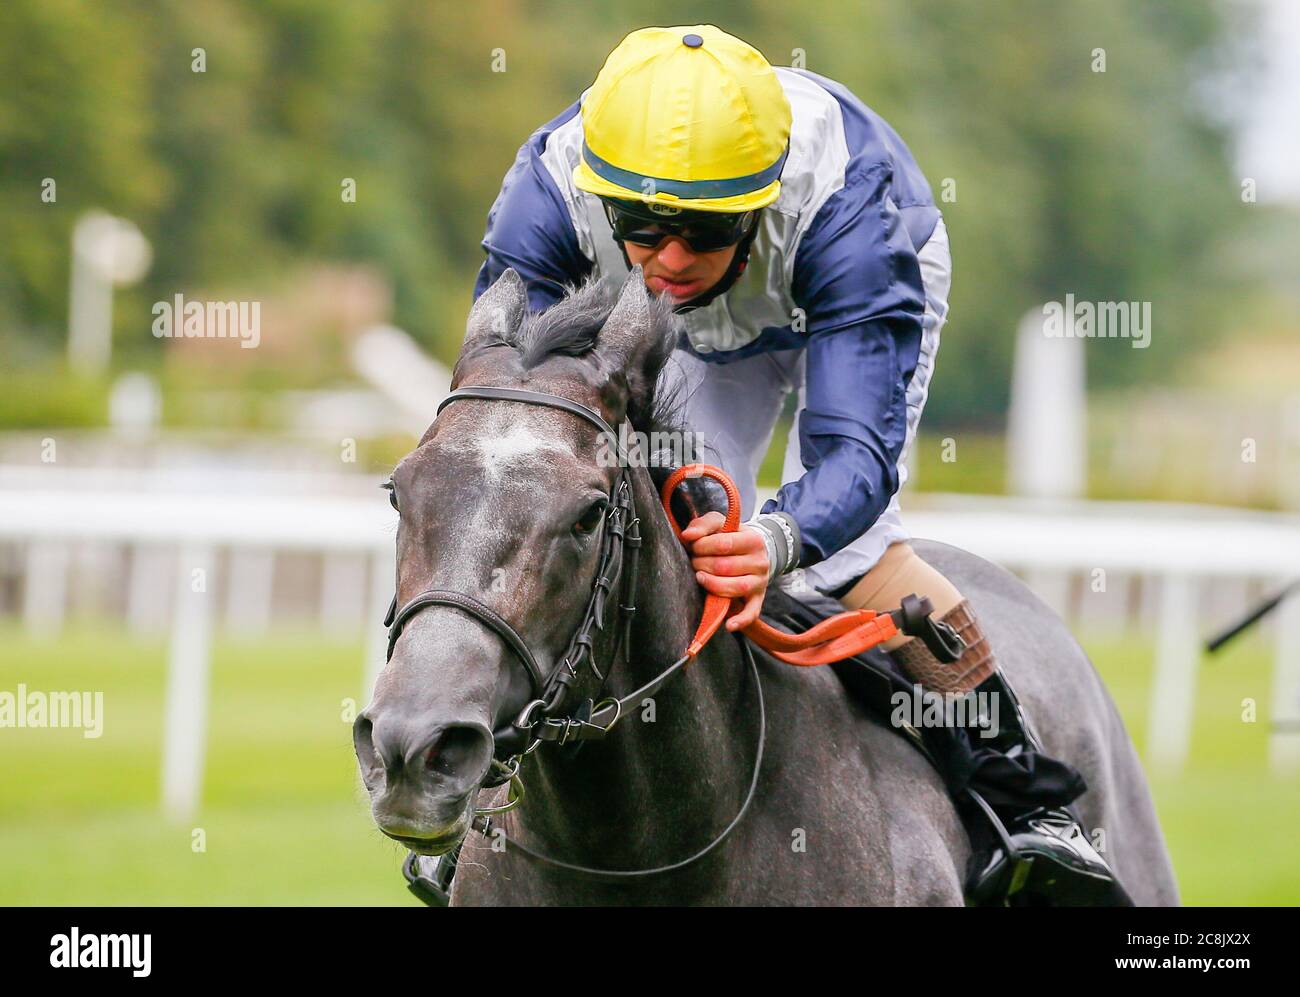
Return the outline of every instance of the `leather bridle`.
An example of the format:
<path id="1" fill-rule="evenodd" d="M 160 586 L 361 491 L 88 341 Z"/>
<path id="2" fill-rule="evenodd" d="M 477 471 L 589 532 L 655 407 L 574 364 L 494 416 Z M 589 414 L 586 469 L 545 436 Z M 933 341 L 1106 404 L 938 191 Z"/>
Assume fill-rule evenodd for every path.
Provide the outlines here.
<path id="1" fill-rule="evenodd" d="M 453 390 L 438 406 L 437 415 L 448 405 L 462 399 L 506 400 L 559 409 L 577 415 L 599 430 L 617 451 L 620 470 L 611 489 L 603 519 L 603 532 L 598 565 L 586 611 L 558 664 L 546 675 L 520 633 L 502 616 L 477 599 L 465 593 L 434 588 L 419 593 L 398 610 L 395 597 L 384 623 L 389 628 L 387 656 L 390 660 L 405 625 L 420 612 L 432 606 L 449 606 L 467 613 L 500 638 L 522 664 L 528 676 L 532 697 L 510 728 L 496 733 L 496 758 L 502 762 L 532 750 L 538 740 L 568 741 L 598 707 L 588 700 L 573 717 L 560 716 L 572 687 L 585 667 L 603 686 L 622 648 L 626 654 L 635 611 L 640 535 L 629 473 L 630 459 L 613 427 L 595 411 L 573 400 L 547 393 L 504 387 L 472 386 Z M 598 633 L 605 629 L 608 600 L 617 595 L 620 626 L 611 662 L 603 674 L 595 661 L 594 643 Z M 520 735 L 527 742 L 519 749 Z M 487 784 L 501 784 L 503 778 Z"/>
<path id="2" fill-rule="evenodd" d="M 544 741 L 560 745 L 604 738 L 628 709 L 656 692 L 700 650 L 697 645 L 640 688 L 620 698 L 586 699 L 572 716 L 561 713 L 584 664 L 603 687 L 617 663 L 620 648 L 625 659 L 629 656 L 641 539 L 630 474 L 632 462 L 614 428 L 593 409 L 559 395 L 516 388 L 472 386 L 456 389 L 440 402 L 434 417 L 450 404 L 462 399 L 503 400 L 560 409 L 578 416 L 599 430 L 617 449 L 619 472 L 609 493 L 600 555 L 587 609 L 562 658 L 550 675 L 544 675 L 526 641 L 506 619 L 477 599 L 461 592 L 432 588 L 418 594 L 399 608 L 395 596 L 384 621 L 388 629 L 387 660 L 391 658 L 405 625 L 420 612 L 432 606 L 449 606 L 470 615 L 499 637 L 521 662 L 528 676 L 534 698 L 523 709 L 508 730 L 494 732 L 494 760 L 481 788 L 512 785 L 505 805 L 476 809 L 474 828 L 487 835 L 491 830 L 491 817 L 514 808 L 524 796 L 519 771 L 523 758 Z M 722 843 L 742 820 L 755 796 L 766 737 L 766 714 L 760 676 L 751 649 L 743 639 L 738 640 L 755 683 L 759 710 L 759 735 L 747 794 L 734 818 L 707 846 L 681 861 L 650 869 L 612 870 L 580 866 L 546 856 L 512 839 L 510 845 L 532 860 L 602 878 L 614 880 L 655 875 L 683 868 L 704 857 Z M 609 664 L 602 674 L 595 661 L 594 639 L 604 629 L 608 599 L 617 591 L 620 628 Z M 412 852 L 403 869 L 414 890 L 420 879 L 414 868 Z"/>
<path id="3" fill-rule="evenodd" d="M 474 597 L 442 588 L 419 593 L 399 609 L 395 596 L 386 617 L 389 660 L 407 622 L 431 606 L 449 606 L 470 615 L 502 640 L 526 670 L 533 696 L 506 731 L 494 731 L 494 756 L 482 789 L 510 783 L 508 798 L 504 805 L 476 809 L 472 827 L 486 835 L 492 832 L 491 818 L 516 806 L 525 794 L 519 772 L 523 758 L 545 741 L 562 745 L 604 738 L 632 706 L 654 694 L 700 652 L 733 609 L 732 599 L 710 594 L 706 599 L 700 625 L 683 655 L 645 684 L 621 698 L 586 699 L 572 715 L 562 711 L 584 664 L 603 688 L 616 665 L 621 648 L 625 660 L 630 655 L 631 625 L 636 609 L 637 565 L 641 540 L 630 472 L 632 462 L 614 428 L 594 410 L 563 396 L 517 388 L 470 386 L 452 391 L 439 405 L 436 412 L 461 399 L 512 401 L 564 410 L 583 419 L 616 445 L 619 469 L 607 501 L 600 556 L 586 612 L 558 665 L 546 676 L 523 638 L 506 619 Z M 787 664 L 808 667 L 839 661 L 874 647 L 900 632 L 919 637 L 941 661 L 957 661 L 965 647 L 961 639 L 947 624 L 932 619 L 930 601 L 911 594 L 903 599 L 900 609 L 885 614 L 863 609 L 836 614 L 800 634 L 787 633 L 756 619 L 735 634 L 756 688 L 759 725 L 752 773 L 746 794 L 736 815 L 704 848 L 677 862 L 648 869 L 614 870 L 581 866 L 549 857 L 511 838 L 510 845 L 531 860 L 612 881 L 657 875 L 685 868 L 715 850 L 741 822 L 755 797 L 766 738 L 766 712 L 761 680 L 750 641 Z M 739 497 L 733 482 L 718 468 L 693 463 L 672 472 L 659 493 L 666 514 L 679 539 L 683 533 L 673 520 L 670 502 L 673 491 L 685 478 L 708 476 L 721 483 L 729 501 L 723 529 L 731 532 L 739 527 Z M 604 628 L 608 599 L 617 592 L 620 627 L 607 669 L 602 674 L 595 661 L 594 640 Z M 413 891 L 427 901 L 445 905 L 450 872 L 442 886 L 419 875 L 412 852 L 402 869 Z M 453 873 L 459 845 L 443 859 Z"/>

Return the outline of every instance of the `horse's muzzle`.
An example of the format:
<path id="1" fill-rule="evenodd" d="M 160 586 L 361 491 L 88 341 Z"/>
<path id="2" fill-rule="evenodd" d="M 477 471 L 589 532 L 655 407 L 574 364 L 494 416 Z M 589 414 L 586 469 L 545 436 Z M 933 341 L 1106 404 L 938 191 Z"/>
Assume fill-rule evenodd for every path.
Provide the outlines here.
<path id="1" fill-rule="evenodd" d="M 371 798 L 372 814 L 381 831 L 411 847 L 429 854 L 451 847 L 466 830 L 472 800 L 491 764 L 494 739 L 486 725 L 476 722 L 417 724 L 413 714 L 372 718 L 366 710 L 354 724 L 354 744 L 363 781 Z"/>

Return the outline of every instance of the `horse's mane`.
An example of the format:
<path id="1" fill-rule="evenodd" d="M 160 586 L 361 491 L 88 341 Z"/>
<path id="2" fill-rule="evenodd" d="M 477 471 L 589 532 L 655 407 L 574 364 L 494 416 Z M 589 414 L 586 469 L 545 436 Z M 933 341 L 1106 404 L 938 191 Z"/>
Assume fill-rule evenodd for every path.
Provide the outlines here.
<path id="1" fill-rule="evenodd" d="M 591 352 L 596 345 L 597 336 L 617 303 L 620 289 L 593 276 L 576 286 L 569 287 L 565 296 L 544 312 L 527 311 L 517 327 L 498 336 L 487 345 L 509 345 L 517 350 L 522 367 L 529 371 L 555 356 L 579 357 Z M 644 382 L 637 390 L 641 377 L 629 378 L 628 418 L 634 430 L 648 434 L 654 432 L 683 432 L 685 428 L 681 392 L 670 387 L 659 377 L 676 344 L 681 329 L 668 296 L 650 295 L 647 309 L 648 317 L 644 333 L 650 344 L 644 364 Z"/>
<path id="2" fill-rule="evenodd" d="M 593 276 L 576 286 L 568 286 L 566 295 L 544 312 L 526 311 L 517 327 L 486 339 L 485 345 L 514 347 L 525 370 L 532 370 L 554 356 L 581 357 L 596 348 L 598 335 L 617 303 L 620 289 Z M 668 296 L 650 295 L 644 334 L 650 342 L 639 376 L 629 376 L 628 418 L 633 429 L 653 442 L 656 434 L 671 434 L 660 439 L 688 440 L 691 428 L 686 420 L 684 392 L 680 379 L 669 380 L 660 376 L 676 346 L 681 327 Z M 697 510 L 725 509 L 725 494 L 708 478 L 689 479 L 682 487 L 690 495 L 693 507 L 674 508 L 683 526 Z M 658 489 L 679 463 L 676 452 L 669 451 L 652 454 L 647 471 Z"/>

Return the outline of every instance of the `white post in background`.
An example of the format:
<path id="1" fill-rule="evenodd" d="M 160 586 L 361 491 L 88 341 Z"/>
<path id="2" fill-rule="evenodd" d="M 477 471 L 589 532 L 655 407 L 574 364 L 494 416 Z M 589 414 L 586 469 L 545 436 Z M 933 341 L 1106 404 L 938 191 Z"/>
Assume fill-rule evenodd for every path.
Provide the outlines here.
<path id="1" fill-rule="evenodd" d="M 27 548 L 25 574 L 24 609 L 24 625 L 30 632 L 48 636 L 56 634 L 62 627 L 66 609 L 69 550 L 62 542 L 40 540 L 31 542 Z"/>
<path id="2" fill-rule="evenodd" d="M 129 221 L 98 211 L 92 211 L 81 216 L 74 228 L 72 240 L 72 272 L 70 284 L 68 362 L 73 370 L 95 374 L 107 369 L 111 355 L 112 286 L 133 284 L 146 273 L 152 260 L 151 246 L 136 226 Z"/>
<path id="3" fill-rule="evenodd" d="M 168 547 L 152 544 L 136 544 L 130 551 L 126 613 L 129 629 L 136 634 L 155 634 L 165 631 L 168 618 L 175 571 L 175 551 Z"/>
<path id="4" fill-rule="evenodd" d="M 197 814 L 201 798 L 207 728 L 211 646 L 214 554 L 210 546 L 182 548 L 177 565 L 177 588 L 169 657 L 164 722 L 162 797 L 164 813 L 171 820 L 178 823 L 189 821 Z"/>
<path id="5" fill-rule="evenodd" d="M 1048 337 L 1042 308 L 1031 310 L 1022 320 L 1017 333 L 1012 379 L 1007 442 L 1009 486 L 1013 494 L 1041 498 L 1074 498 L 1082 495 L 1086 482 L 1086 412 L 1084 340 L 1072 337 Z"/>
<path id="6" fill-rule="evenodd" d="M 353 344 L 351 358 L 354 369 L 374 388 L 394 402 L 402 411 L 405 423 L 418 439 L 432 421 L 437 404 L 450 392 L 451 370 L 425 353 L 418 343 L 404 331 L 392 326 L 376 326 L 364 332 Z"/>
<path id="7" fill-rule="evenodd" d="M 1151 697 L 1147 756 L 1153 764 L 1167 771 L 1177 771 L 1182 768 L 1189 752 L 1194 715 L 1197 671 L 1200 649 L 1197 625 L 1197 589 L 1195 581 L 1189 575 L 1168 573 L 1161 576 L 1155 671 Z"/>
<path id="8" fill-rule="evenodd" d="M 1084 493 L 1086 482 L 1086 374 L 1082 339 L 1048 336 L 1042 307 L 1027 312 L 1018 328 L 1014 356 L 1007 438 L 1007 474 L 1011 494 L 1042 499 L 1077 498 Z M 1029 570 L 1024 571 L 1025 583 L 1059 615 L 1067 615 L 1070 586 L 1070 576 L 1062 571 Z"/>
<path id="9" fill-rule="evenodd" d="M 260 635 L 268 629 L 271 617 L 275 562 L 275 552 L 269 549 L 247 548 L 234 548 L 229 554 L 226 614 L 226 622 L 231 630 L 243 636 Z"/>
<path id="10" fill-rule="evenodd" d="M 160 390 L 154 378 L 144 372 L 133 371 L 124 373 L 114 381 L 109 398 L 109 421 L 114 431 L 120 435 L 127 436 L 147 437 L 156 433 L 160 420 L 162 403 Z"/>
<path id="11" fill-rule="evenodd" d="M 1294 593 L 1282 601 L 1277 610 L 1274 673 L 1270 718 L 1269 762 L 1273 772 L 1280 776 L 1292 775 L 1300 768 L 1300 593 Z M 1284 579 L 1284 584 L 1292 579 Z"/>
<path id="12" fill-rule="evenodd" d="M 321 588 L 319 610 L 320 625 L 323 630 L 336 634 L 355 634 L 364 607 L 357 594 L 368 592 L 369 563 L 367 558 L 352 551 L 330 551 L 322 555 Z M 363 622 L 368 625 L 374 622 L 368 619 Z"/>

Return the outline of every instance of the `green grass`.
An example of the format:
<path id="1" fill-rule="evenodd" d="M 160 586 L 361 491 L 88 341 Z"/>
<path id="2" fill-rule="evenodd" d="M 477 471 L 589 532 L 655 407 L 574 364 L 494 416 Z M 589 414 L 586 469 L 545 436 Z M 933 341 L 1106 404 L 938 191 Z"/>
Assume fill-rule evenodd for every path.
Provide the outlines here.
<path id="1" fill-rule="evenodd" d="M 195 823 L 205 834 L 205 851 L 191 848 L 193 828 L 168 825 L 158 814 L 161 725 L 165 646 L 104 629 L 74 629 L 56 642 L 41 642 L 10 628 L 0 629 L 0 688 L 103 690 L 105 698 L 104 734 L 95 741 L 75 730 L 0 730 L 0 904 L 409 904 L 397 868 L 403 851 L 374 831 L 356 780 L 343 700 L 359 695 L 361 650 L 357 644 L 286 634 L 252 644 L 220 639 L 214 649 L 211 724 L 203 811 Z M 1300 897 L 1295 827 L 1300 826 L 1300 779 L 1272 777 L 1266 763 L 1271 658 L 1267 647 L 1246 643 L 1205 664 L 1201 671 L 1192 759 L 1183 775 L 1153 778 L 1153 790 L 1185 900 L 1189 904 L 1295 904 Z M 1100 636 L 1087 642 L 1141 750 L 1143 745 L 1150 678 L 1149 646 Z M 1249 696 L 1259 701 L 1259 723 L 1242 723 L 1240 701 Z"/>
<path id="2" fill-rule="evenodd" d="M 1272 662 L 1272 646 L 1243 638 L 1216 656 L 1204 658 L 1199 673 L 1191 750 L 1187 768 L 1177 776 L 1150 771 L 1152 791 L 1185 905 L 1300 905 L 1300 859 L 1296 829 L 1300 826 L 1300 773 L 1273 776 L 1268 765 Z M 1145 748 L 1152 657 L 1151 646 L 1111 636 L 1083 640 L 1112 694 L 1140 754 Z M 1256 701 L 1255 722 L 1243 721 L 1243 700 Z"/>
<path id="3" fill-rule="evenodd" d="M 356 778 L 344 700 L 360 695 L 361 646 L 290 635 L 251 644 L 219 639 L 214 650 L 212 698 L 203 810 L 192 826 L 173 826 L 159 817 L 161 721 L 166 647 L 107 631 L 76 631 L 53 643 L 30 640 L 12 629 L 0 631 L 0 689 L 103 690 L 105 730 L 99 739 L 85 739 L 79 731 L 0 728 L 0 904 L 371 904 L 416 902 L 402 889 L 398 867 L 403 851 L 374 830 Z M 194 827 L 203 831 L 205 850 L 192 848 Z"/>

